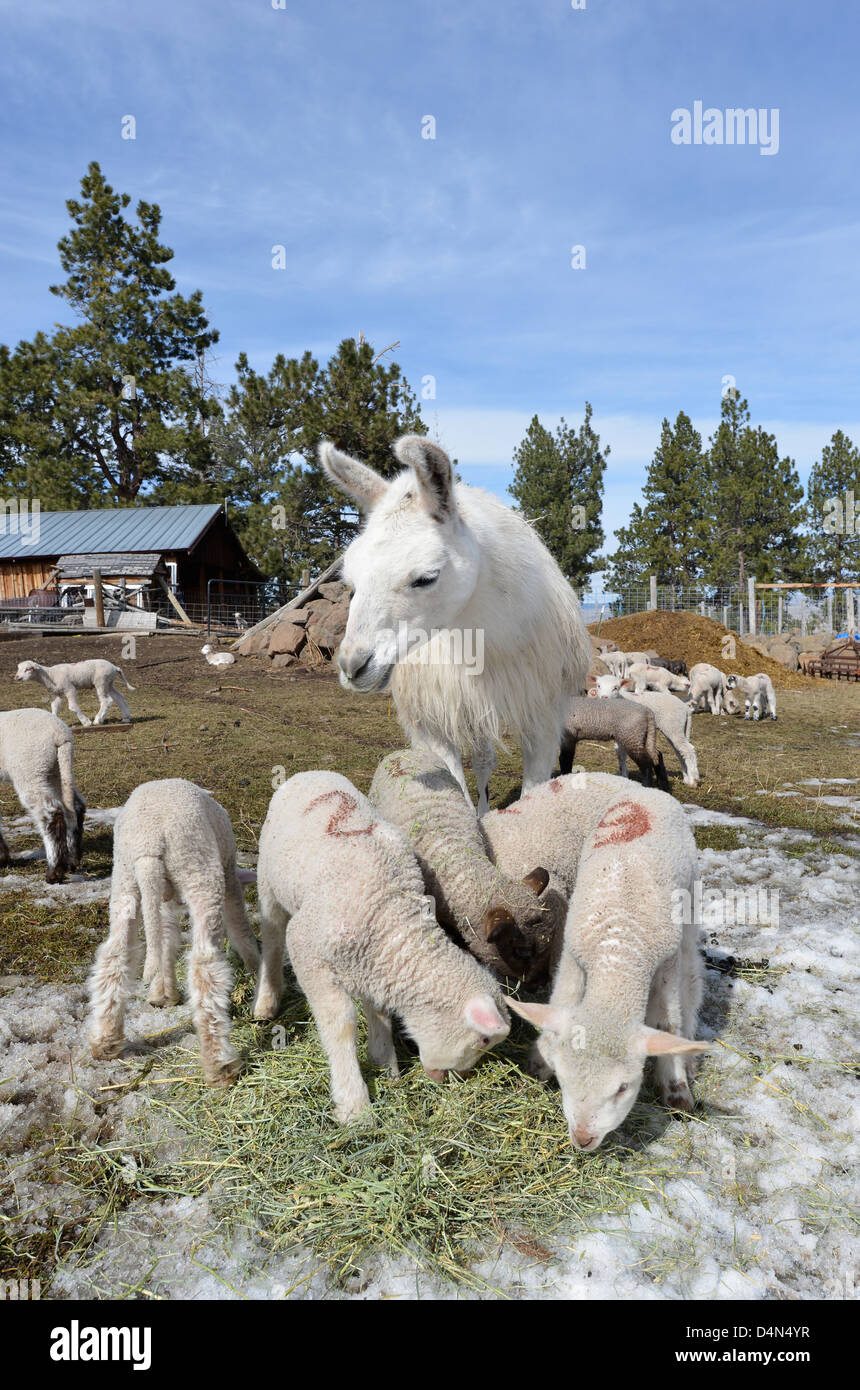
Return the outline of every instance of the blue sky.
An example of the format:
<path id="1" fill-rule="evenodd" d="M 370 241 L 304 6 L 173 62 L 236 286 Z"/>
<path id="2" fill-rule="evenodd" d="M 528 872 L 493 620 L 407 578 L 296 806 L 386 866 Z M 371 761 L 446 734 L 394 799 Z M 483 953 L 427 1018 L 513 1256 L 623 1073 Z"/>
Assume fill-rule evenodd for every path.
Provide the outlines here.
<path id="1" fill-rule="evenodd" d="M 55 248 L 88 161 L 97 159 L 114 187 L 162 205 L 162 237 L 176 252 L 171 268 L 183 292 L 199 287 L 220 338 L 213 375 L 227 383 L 240 349 L 263 371 L 277 352 L 327 357 L 341 339 L 361 331 L 379 348 L 399 338 L 398 359 L 414 390 L 432 374 L 437 398 L 422 404 L 431 429 L 459 459 L 464 479 L 504 494 L 514 449 L 532 415 L 579 422 L 587 398 L 610 456 L 604 513 L 606 531 L 626 522 L 664 418 L 685 409 L 706 436 L 717 421 L 722 379 L 730 373 L 803 477 L 837 426 L 860 438 L 857 336 L 860 270 L 856 72 L 860 9 L 841 0 L 727 0 L 707 6 L 684 0 L 587 0 L 583 11 L 564 0 L 361 0 L 286 0 L 279 10 L 268 0 L 147 0 L 141 7 L 114 0 L 1 0 L 4 180 L 0 196 L 1 340 L 11 343 L 48 328 L 65 310 L 47 286 L 61 277 Z M 779 110 L 779 152 L 748 145 L 672 143 L 672 111 L 712 106 Z M 570 268 L 572 246 L 585 245 L 586 269 Z M 286 270 L 272 269 L 272 246 L 286 247 Z M 436 139 L 421 139 L 422 117 L 435 117 Z M 136 139 L 120 138 L 126 115 L 135 116 Z"/>

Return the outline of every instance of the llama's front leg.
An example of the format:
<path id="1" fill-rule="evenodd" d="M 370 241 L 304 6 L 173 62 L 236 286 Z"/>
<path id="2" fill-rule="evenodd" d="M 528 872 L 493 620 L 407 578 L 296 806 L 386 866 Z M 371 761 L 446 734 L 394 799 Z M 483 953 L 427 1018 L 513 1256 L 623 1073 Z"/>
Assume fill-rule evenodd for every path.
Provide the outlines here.
<path id="1" fill-rule="evenodd" d="M 463 792 L 464 796 L 472 804 L 466 783 L 460 751 L 456 746 L 407 722 L 404 727 L 413 748 L 429 750 L 443 761 Z"/>
<path id="2" fill-rule="evenodd" d="M 365 998 L 362 1003 L 367 1025 L 368 1039 L 368 1056 L 374 1066 L 388 1070 L 393 1078 L 398 1078 L 400 1074 L 393 1039 L 391 1017 L 378 1011 L 370 1000 Z"/>
<path id="3" fill-rule="evenodd" d="M 93 1056 L 99 1058 L 117 1056 L 124 1044 L 124 1018 L 128 1001 L 133 991 L 138 903 L 135 893 L 125 892 L 110 898 L 110 934 L 99 948 L 89 984 L 91 1011 L 89 1038 Z"/>
<path id="4" fill-rule="evenodd" d="M 551 779 L 556 757 L 561 741 L 561 721 L 551 731 L 532 735 L 522 740 L 523 774 L 521 795 L 526 795 L 536 787 Z"/>
<path id="5" fill-rule="evenodd" d="M 74 688 L 70 688 L 66 697 L 67 703 L 69 710 L 77 716 L 80 723 L 85 726 L 90 726 L 92 722 L 81 710 L 77 698 L 77 693 Z"/>
<path id="6" fill-rule="evenodd" d="M 479 817 L 489 811 L 489 780 L 496 763 L 495 751 L 491 743 L 477 744 L 472 750 L 472 767 L 477 781 L 478 797 L 477 813 Z"/>
<path id="7" fill-rule="evenodd" d="M 300 912 L 291 920 L 288 939 L 289 955 L 297 980 L 312 1009 L 320 1040 L 329 1062 L 331 1081 L 331 1093 L 336 1120 L 343 1125 L 357 1120 L 370 1109 L 370 1098 L 359 1067 L 356 1044 L 356 1013 L 353 1001 L 328 965 L 303 938 Z"/>
<path id="8" fill-rule="evenodd" d="M 681 966 L 680 951 L 661 966 L 653 979 L 646 1013 L 646 1024 L 679 1037 L 684 1037 L 681 1001 Z M 663 1103 L 669 1108 L 691 1113 L 695 1107 L 688 1081 L 685 1054 L 662 1054 L 655 1057 L 658 1088 Z"/>

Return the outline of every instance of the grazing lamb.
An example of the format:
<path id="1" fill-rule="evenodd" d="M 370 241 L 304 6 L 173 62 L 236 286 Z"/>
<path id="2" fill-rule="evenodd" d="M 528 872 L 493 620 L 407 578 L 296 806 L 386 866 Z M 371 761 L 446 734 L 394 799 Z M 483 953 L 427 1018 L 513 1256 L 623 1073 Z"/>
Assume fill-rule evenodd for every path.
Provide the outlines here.
<path id="1" fill-rule="evenodd" d="M 524 791 L 551 777 L 569 698 L 583 690 L 591 657 L 590 643 L 574 591 L 535 531 L 522 516 L 483 491 L 454 482 L 450 460 L 440 447 L 418 435 L 398 439 L 393 450 L 406 469 L 390 481 L 325 442 L 320 447 L 320 461 L 329 478 L 369 515 L 365 527 L 343 555 L 342 576 L 353 590 L 347 627 L 338 657 L 343 687 L 363 692 L 391 689 L 398 716 L 412 745 L 439 753 L 467 796 L 460 749 L 470 748 L 479 791 L 479 811 L 488 808 L 488 783 L 505 727 L 516 733 L 522 747 Z"/>
<path id="2" fill-rule="evenodd" d="M 232 653 L 222 652 L 217 652 L 210 644 L 206 644 L 201 650 L 201 654 L 205 656 L 207 663 L 216 668 L 225 668 L 230 666 L 235 663 L 236 657 Z"/>
<path id="3" fill-rule="evenodd" d="M 692 710 L 697 711 L 703 698 L 709 711 L 713 714 L 720 715 L 726 686 L 726 678 L 719 669 L 708 663 L 696 663 L 690 668 L 688 701 Z"/>
<path id="4" fill-rule="evenodd" d="M 682 925 L 682 916 L 690 917 L 698 871 L 695 838 L 678 803 L 654 790 L 631 785 L 620 794 L 605 785 L 615 779 L 589 773 L 554 781 L 506 809 L 484 817 L 481 824 L 500 862 L 515 872 L 525 845 L 540 845 L 552 868 L 567 831 L 569 855 L 576 856 L 576 877 L 565 923 L 563 948 L 549 1005 L 508 1002 L 514 1010 L 544 1031 L 537 1045 L 536 1071 L 557 1076 L 573 1147 L 590 1152 L 623 1121 L 638 1096 L 647 1057 L 656 1057 L 660 1097 L 669 1107 L 690 1112 L 694 1105 L 685 1056 L 708 1049 L 705 1043 L 692 1041 L 702 992 L 697 924 Z"/>
<path id="5" fill-rule="evenodd" d="M 38 680 L 52 696 L 51 711 L 57 716 L 64 696 L 70 709 L 84 726 L 103 723 L 111 703 L 116 704 L 124 723 L 131 723 L 131 713 L 127 702 L 122 694 L 114 688 L 114 680 L 120 675 L 130 691 L 134 690 L 120 668 L 106 660 L 92 659 L 75 663 L 64 663 L 46 667 L 30 660 L 20 662 L 14 679 L 22 681 Z M 99 698 L 99 710 L 93 722 L 80 709 L 77 697 L 78 690 L 94 688 Z"/>
<path id="6" fill-rule="evenodd" d="M 625 652 L 615 651 L 606 651 L 601 653 L 599 659 L 608 667 L 610 672 L 617 675 L 623 679 L 628 675 L 628 660 Z"/>
<path id="7" fill-rule="evenodd" d="M 633 681 L 635 693 L 640 694 L 647 690 L 655 690 L 667 693 L 677 691 L 686 695 L 690 688 L 690 681 L 685 677 L 675 675 L 666 668 L 648 663 L 633 663 L 628 665 L 627 678 Z"/>
<path id="8" fill-rule="evenodd" d="M 488 860 L 475 813 L 442 759 L 427 750 L 402 750 L 385 757 L 377 768 L 368 798 L 379 814 L 406 834 L 423 874 L 426 889 L 435 899 L 438 920 L 483 963 L 501 976 L 515 976 L 534 988 L 547 980 L 554 935 L 564 918 L 554 914 L 538 899 L 547 887 L 548 875 L 542 867 L 531 866 L 514 880 L 507 878 Z"/>
<path id="9" fill-rule="evenodd" d="M 441 1081 L 446 1071 L 471 1071 L 481 1054 L 507 1035 L 510 1025 L 500 990 L 491 973 L 446 936 L 435 920 L 417 862 L 403 833 L 379 817 L 369 802 L 344 777 L 332 772 L 305 772 L 292 777 L 274 793 L 260 837 L 258 871 L 263 957 L 254 1016 L 260 1020 L 276 1017 L 282 990 L 284 938 L 295 975 L 311 1006 L 331 1071 L 331 1090 L 336 1118 L 343 1124 L 355 1120 L 370 1108 L 369 1095 L 357 1062 L 353 997 L 361 1000 L 367 1020 L 370 1061 L 398 1075 L 389 1015 L 397 1013 L 418 1045 L 421 1062 L 430 1077 Z"/>
<path id="10" fill-rule="evenodd" d="M 231 970 L 223 951 L 224 928 L 250 971 L 256 972 L 260 954 L 247 920 L 243 894 L 237 878 L 235 841 L 228 814 L 207 792 L 182 778 L 142 783 L 130 796 L 115 822 L 109 935 L 98 951 L 90 981 L 92 1053 L 97 1057 L 117 1056 L 124 1044 L 124 1015 L 134 987 L 138 920 L 142 915 L 148 949 L 143 979 L 152 981 L 147 1001 L 156 1006 L 179 1001 L 174 968 L 179 939 L 176 911 L 180 900 L 187 908 L 191 923 L 191 952 L 188 977 L 194 1020 L 200 1043 L 204 1076 L 209 1085 L 230 1084 L 240 1072 L 241 1060 L 229 1040 Z"/>
<path id="11" fill-rule="evenodd" d="M 631 757 L 639 769 L 644 783 L 649 786 L 653 780 L 664 791 L 671 790 L 661 754 L 657 748 L 655 719 L 651 711 L 628 702 L 602 702 L 585 697 L 576 697 L 571 704 L 562 739 L 559 761 L 561 775 L 570 773 L 575 758 L 577 745 L 580 740 L 614 741 L 620 776 L 627 777 L 627 756 Z"/>
<path id="12" fill-rule="evenodd" d="M 758 721 L 762 714 L 770 714 L 772 721 L 777 719 L 775 692 L 771 678 L 764 672 L 746 678 L 736 674 L 730 674 L 726 679 L 726 689 L 738 691 L 744 698 L 744 718 L 749 720 L 751 711 L 753 720 Z"/>
<path id="13" fill-rule="evenodd" d="M 620 682 L 617 677 L 608 675 L 599 676 L 594 687 L 601 698 L 623 697 L 645 705 L 653 712 L 658 731 L 662 733 L 675 751 L 681 765 L 684 784 L 697 787 L 699 780 L 696 750 L 690 741 L 692 713 L 688 704 L 683 703 L 670 693 L 648 692 L 638 695 L 634 693 L 631 685 Z"/>
<path id="14" fill-rule="evenodd" d="M 75 788 L 73 766 L 73 736 L 68 726 L 48 711 L 37 709 L 21 709 L 0 713 L 0 782 L 10 783 L 24 809 L 34 822 L 44 844 L 47 861 L 46 882 L 61 883 L 67 874 L 78 869 L 81 859 L 85 803 Z M 9 851 L 0 830 L 0 869 L 10 863 Z"/>

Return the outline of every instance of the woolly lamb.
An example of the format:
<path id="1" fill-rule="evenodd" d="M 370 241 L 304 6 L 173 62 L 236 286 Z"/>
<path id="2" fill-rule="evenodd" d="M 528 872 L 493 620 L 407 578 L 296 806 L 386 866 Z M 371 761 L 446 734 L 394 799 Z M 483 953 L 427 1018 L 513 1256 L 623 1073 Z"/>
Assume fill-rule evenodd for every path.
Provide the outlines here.
<path id="1" fill-rule="evenodd" d="M 515 881 L 506 877 L 488 861 L 475 812 L 442 758 L 424 749 L 404 750 L 387 755 L 377 768 L 368 796 L 377 813 L 404 832 L 423 872 L 426 891 L 434 897 L 439 921 L 483 963 L 500 975 L 525 979 L 531 988 L 546 980 L 553 937 L 563 920 L 561 914 L 552 915 L 537 897 L 547 888 L 547 871 L 533 864 Z"/>
<path id="2" fill-rule="evenodd" d="M 758 721 L 761 716 L 769 713 L 772 720 L 777 718 L 775 693 L 771 678 L 766 673 L 759 673 L 748 678 L 735 674 L 730 674 L 726 679 L 726 689 L 738 691 L 744 698 L 744 718 L 749 720 L 751 711 L 753 720 Z"/>
<path id="3" fill-rule="evenodd" d="M 46 882 L 58 883 L 80 866 L 85 804 L 75 787 L 73 767 L 73 735 L 67 725 L 46 710 L 22 709 L 0 713 L 0 782 L 10 783 L 24 809 L 33 820 L 44 844 L 47 860 Z M 0 869 L 10 863 L 9 851 L 0 831 Z"/>
<path id="4" fill-rule="evenodd" d="M 591 773 L 554 781 L 501 812 L 490 813 L 481 823 L 501 862 L 514 870 L 524 842 L 539 843 L 554 870 L 553 860 L 566 830 L 571 854 L 577 854 L 576 880 L 567 914 L 562 952 L 549 1005 L 508 1002 L 514 1010 L 544 1031 L 536 1047 L 543 1074 L 556 1073 L 573 1147 L 594 1151 L 608 1132 L 620 1125 L 637 1098 L 647 1057 L 656 1057 L 658 1087 L 665 1105 L 690 1112 L 694 1105 L 685 1055 L 707 1050 L 707 1044 L 692 1041 L 702 990 L 696 924 L 681 925 L 683 916 L 690 917 L 698 871 L 695 840 L 679 804 L 657 791 L 632 784 L 622 795 L 607 795 L 607 777 Z"/>
<path id="5" fill-rule="evenodd" d="M 686 677 L 676 676 L 666 668 L 648 663 L 633 663 L 628 665 L 627 678 L 633 681 L 635 694 L 643 693 L 647 690 L 655 690 L 667 693 L 677 691 L 686 695 L 690 688 L 690 682 Z"/>
<path id="6" fill-rule="evenodd" d="M 235 663 L 236 657 L 232 653 L 222 652 L 217 652 L 210 644 L 206 644 L 201 650 L 201 654 L 205 656 L 207 663 L 214 667 L 225 668 L 230 666 Z"/>
<path id="7" fill-rule="evenodd" d="M 717 715 L 721 713 L 723 698 L 726 686 L 726 678 L 719 669 L 708 663 L 698 663 L 690 668 L 689 677 L 690 682 L 688 700 L 692 710 L 697 711 L 703 698 L 710 712 Z"/>
<path id="8" fill-rule="evenodd" d="M 403 833 L 380 818 L 368 801 L 344 777 L 332 772 L 305 772 L 292 777 L 274 793 L 260 837 L 258 872 L 263 958 L 254 1016 L 260 1020 L 276 1017 L 281 993 L 284 938 L 295 975 L 311 1006 L 331 1070 L 331 1090 L 336 1118 L 342 1123 L 354 1121 L 370 1108 L 369 1095 L 359 1068 L 355 1038 L 356 1016 L 352 998 L 360 998 L 367 1020 L 370 1061 L 399 1075 L 389 1016 L 396 1012 L 418 1045 L 421 1062 L 430 1077 L 440 1081 L 446 1071 L 471 1071 L 481 1054 L 507 1035 L 510 1025 L 501 993 L 491 973 L 449 939 L 436 923 L 417 862 Z"/>
<path id="9" fill-rule="evenodd" d="M 606 651 L 600 653 L 599 658 L 608 668 L 610 672 L 617 675 L 623 679 L 628 675 L 628 660 L 625 652 L 615 651 Z"/>
<path id="10" fill-rule="evenodd" d="M 599 697 L 621 697 L 643 704 L 653 712 L 658 731 L 662 733 L 673 748 L 681 764 L 684 784 L 697 787 L 699 780 L 696 751 L 690 740 L 692 717 L 691 707 L 669 693 L 648 692 L 638 695 L 634 694 L 632 687 L 621 682 L 615 676 L 605 675 L 598 677 L 594 687 Z"/>
<path id="11" fill-rule="evenodd" d="M 138 785 L 115 822 L 109 935 L 98 951 L 90 983 L 92 1052 L 95 1057 L 116 1056 L 123 1048 L 125 1011 L 134 987 L 138 921 L 142 915 L 148 949 L 143 979 L 152 981 L 147 1002 L 156 1006 L 179 1001 L 174 968 L 179 939 L 176 910 L 181 899 L 191 918 L 191 951 L 188 978 L 195 1025 L 200 1042 L 204 1077 L 209 1085 L 230 1084 L 240 1072 L 241 1060 L 229 1042 L 231 969 L 223 952 L 224 928 L 250 971 L 256 971 L 260 954 L 247 920 L 243 894 L 236 875 L 235 842 L 228 814 L 208 793 L 184 779 L 168 779 Z"/>
<path id="12" fill-rule="evenodd" d="M 102 724 L 112 702 L 116 705 L 124 723 L 131 723 L 131 713 L 126 700 L 112 684 L 120 675 L 129 690 L 134 690 L 119 667 L 103 659 L 92 659 L 75 663 L 57 664 L 46 668 L 31 660 L 20 662 L 14 679 L 22 681 L 38 680 L 52 696 L 51 711 L 57 716 L 64 696 L 70 711 L 77 715 L 81 725 Z M 80 709 L 77 697 L 78 690 L 94 688 L 99 698 L 99 710 L 93 722 Z"/>
<path id="13" fill-rule="evenodd" d="M 687 665 L 683 660 L 669 660 L 658 657 L 652 657 L 648 664 L 652 666 L 660 667 L 670 672 L 675 675 L 688 676 Z"/>
<path id="14" fill-rule="evenodd" d="M 620 775 L 627 778 L 627 756 L 631 757 L 639 769 L 644 784 L 649 785 L 653 780 L 664 791 L 670 790 L 662 755 L 657 748 L 655 719 L 652 712 L 644 708 L 638 708 L 630 702 L 604 702 L 585 697 L 576 697 L 572 702 L 563 734 L 559 760 L 561 775 L 571 773 L 579 739 L 614 740 Z"/>

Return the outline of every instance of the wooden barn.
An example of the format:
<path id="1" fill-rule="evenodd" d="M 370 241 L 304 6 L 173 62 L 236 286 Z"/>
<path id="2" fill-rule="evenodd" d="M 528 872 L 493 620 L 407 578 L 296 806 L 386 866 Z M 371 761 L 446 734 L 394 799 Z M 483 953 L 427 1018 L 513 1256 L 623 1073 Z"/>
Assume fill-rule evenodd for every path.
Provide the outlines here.
<path id="1" fill-rule="evenodd" d="M 196 619 L 205 610 L 209 583 L 213 602 L 251 610 L 260 591 L 258 586 L 265 578 L 245 553 L 222 504 L 97 509 L 80 512 L 46 512 L 29 517 L 26 528 L 17 526 L 18 517 L 0 514 L 0 599 L 6 607 L 17 601 L 24 604 L 42 591 L 42 605 L 54 604 L 77 585 L 84 587 L 97 569 L 105 583 L 117 588 L 142 607 L 162 609 L 168 605 L 165 584 Z"/>

